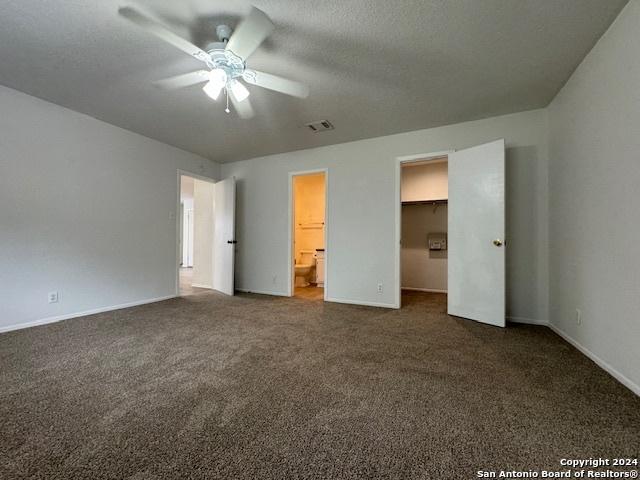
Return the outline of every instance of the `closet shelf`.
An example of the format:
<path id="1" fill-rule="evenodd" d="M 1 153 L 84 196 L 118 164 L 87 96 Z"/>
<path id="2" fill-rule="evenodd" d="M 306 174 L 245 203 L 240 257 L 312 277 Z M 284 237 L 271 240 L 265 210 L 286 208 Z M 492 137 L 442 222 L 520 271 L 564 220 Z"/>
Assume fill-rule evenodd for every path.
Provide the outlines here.
<path id="1" fill-rule="evenodd" d="M 402 204 L 403 205 L 447 205 L 448 203 L 448 199 L 440 199 L 436 200 L 430 200 L 408 201 L 403 201 Z"/>

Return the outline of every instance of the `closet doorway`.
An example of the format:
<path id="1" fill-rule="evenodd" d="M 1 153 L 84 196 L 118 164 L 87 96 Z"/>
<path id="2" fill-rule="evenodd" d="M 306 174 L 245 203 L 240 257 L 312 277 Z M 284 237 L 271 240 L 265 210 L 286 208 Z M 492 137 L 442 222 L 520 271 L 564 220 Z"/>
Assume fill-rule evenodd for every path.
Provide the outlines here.
<path id="1" fill-rule="evenodd" d="M 448 192 L 448 156 L 443 156 L 425 160 L 402 163 L 401 168 L 401 258 L 401 288 L 405 291 L 419 291 L 443 294 L 447 294 Z"/>
<path id="2" fill-rule="evenodd" d="M 448 151 L 397 158 L 396 266 L 397 306 L 401 307 L 402 289 L 420 290 L 445 295 L 448 314 L 501 327 L 506 326 L 505 311 L 506 284 L 505 273 L 505 143 L 502 139 L 458 151 Z"/>

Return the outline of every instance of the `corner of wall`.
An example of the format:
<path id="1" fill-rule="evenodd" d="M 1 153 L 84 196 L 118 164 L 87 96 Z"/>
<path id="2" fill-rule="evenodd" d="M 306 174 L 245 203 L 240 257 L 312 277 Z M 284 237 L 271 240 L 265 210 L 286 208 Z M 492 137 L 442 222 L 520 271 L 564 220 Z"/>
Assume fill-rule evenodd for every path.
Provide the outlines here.
<path id="1" fill-rule="evenodd" d="M 637 46 L 640 40 L 640 0 L 631 0 L 624 8 L 546 108 L 548 162 L 548 266 L 549 324 L 554 331 L 635 393 L 640 395 L 640 352 L 637 348 L 640 326 L 636 321 L 640 300 L 629 292 L 637 291 L 637 278 L 626 273 L 640 270 L 640 260 L 630 253 L 640 237 L 635 212 L 627 208 L 619 208 L 613 213 L 611 205 L 631 205 L 634 200 L 635 187 L 640 181 L 640 172 L 637 168 L 637 152 L 640 148 L 640 141 L 636 133 L 640 128 L 640 111 L 632 100 L 637 94 L 637 80 L 640 74 L 640 59 Z M 580 310 L 580 321 L 575 321 L 576 310 Z"/>

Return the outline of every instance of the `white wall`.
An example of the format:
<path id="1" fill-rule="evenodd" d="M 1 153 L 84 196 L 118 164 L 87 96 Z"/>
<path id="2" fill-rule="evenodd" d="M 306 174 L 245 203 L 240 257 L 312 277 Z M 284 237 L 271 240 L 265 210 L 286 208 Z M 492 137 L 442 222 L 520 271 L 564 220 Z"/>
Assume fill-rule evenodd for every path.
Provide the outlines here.
<path id="1" fill-rule="evenodd" d="M 177 248 L 177 168 L 214 177 L 218 177 L 218 166 L 208 160 L 5 87 L 0 87 L 0 177 L 0 329 L 4 330 L 32 322 L 156 298 L 174 295 Z M 47 292 L 59 291 L 59 304 L 47 304 Z"/>
<path id="2" fill-rule="evenodd" d="M 181 266 L 186 267 L 193 267 L 193 239 L 194 235 L 193 226 L 193 198 L 194 180 L 192 177 L 181 175 L 180 180 L 181 219 L 180 226 L 180 250 L 182 253 L 181 262 Z"/>
<path id="3" fill-rule="evenodd" d="M 447 264 L 448 250 L 433 251 L 428 249 L 428 235 L 434 233 L 446 233 L 448 229 L 447 206 L 442 204 L 437 206 L 418 204 L 402 205 L 402 216 L 401 281 L 402 287 L 423 290 L 447 291 L 448 287 L 447 280 Z"/>
<path id="4" fill-rule="evenodd" d="M 640 217 L 638 213 L 640 172 L 640 1 L 632 0 L 585 59 L 549 107 L 550 135 L 550 318 L 552 325 L 615 373 L 621 380 L 640 394 Z M 577 308 L 582 311 L 582 325 L 577 324 L 574 313 Z"/>
<path id="5" fill-rule="evenodd" d="M 420 162 L 403 164 L 401 173 L 402 177 L 401 194 L 401 199 L 403 202 L 448 199 L 448 163 L 445 156 L 445 160 L 436 160 L 424 163 Z"/>
<path id="6" fill-rule="evenodd" d="M 212 288 L 213 284 L 213 250 L 214 228 L 214 184 L 210 182 L 194 179 L 194 232 L 193 255 L 193 273 L 192 284 L 199 287 Z"/>
<path id="7" fill-rule="evenodd" d="M 545 111 L 538 110 L 449 126 L 270 156 L 221 165 L 223 177 L 235 175 L 238 181 L 237 228 L 238 250 L 236 274 L 238 288 L 284 295 L 288 292 L 287 286 L 288 172 L 328 167 L 328 282 L 327 287 L 329 298 L 338 301 L 359 302 L 389 306 L 396 305 L 395 273 L 396 157 L 400 156 L 464 148 L 504 137 L 507 145 L 507 221 L 510 244 L 507 255 L 508 267 L 508 311 L 511 316 L 536 320 L 547 320 L 547 120 Z M 383 293 L 377 294 L 377 283 L 383 283 Z"/>
<path id="8" fill-rule="evenodd" d="M 193 267 L 194 230 L 194 225 L 193 198 L 187 198 L 181 201 L 181 209 L 180 240 L 181 262 L 183 267 Z"/>

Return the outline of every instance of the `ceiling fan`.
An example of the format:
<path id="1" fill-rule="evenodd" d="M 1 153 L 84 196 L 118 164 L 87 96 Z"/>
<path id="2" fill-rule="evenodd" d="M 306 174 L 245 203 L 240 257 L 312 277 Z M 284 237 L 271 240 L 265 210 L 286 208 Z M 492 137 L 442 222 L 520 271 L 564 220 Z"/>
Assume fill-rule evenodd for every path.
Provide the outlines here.
<path id="1" fill-rule="evenodd" d="M 249 15 L 242 20 L 234 33 L 228 25 L 217 25 L 216 34 L 219 41 L 208 44 L 204 50 L 179 36 L 159 22 L 130 6 L 125 6 L 118 9 L 120 15 L 150 33 L 206 64 L 208 69 L 183 74 L 155 82 L 158 86 L 168 89 L 178 89 L 206 82 L 203 90 L 212 100 L 217 100 L 224 90 L 226 98 L 226 112 L 229 113 L 229 99 L 241 118 L 251 118 L 254 113 L 248 98 L 249 92 L 241 80 L 250 84 L 300 98 L 306 98 L 309 93 L 308 87 L 298 82 L 267 73 L 246 68 L 246 60 L 260 45 L 274 29 L 274 24 L 264 12 L 252 6 Z"/>

